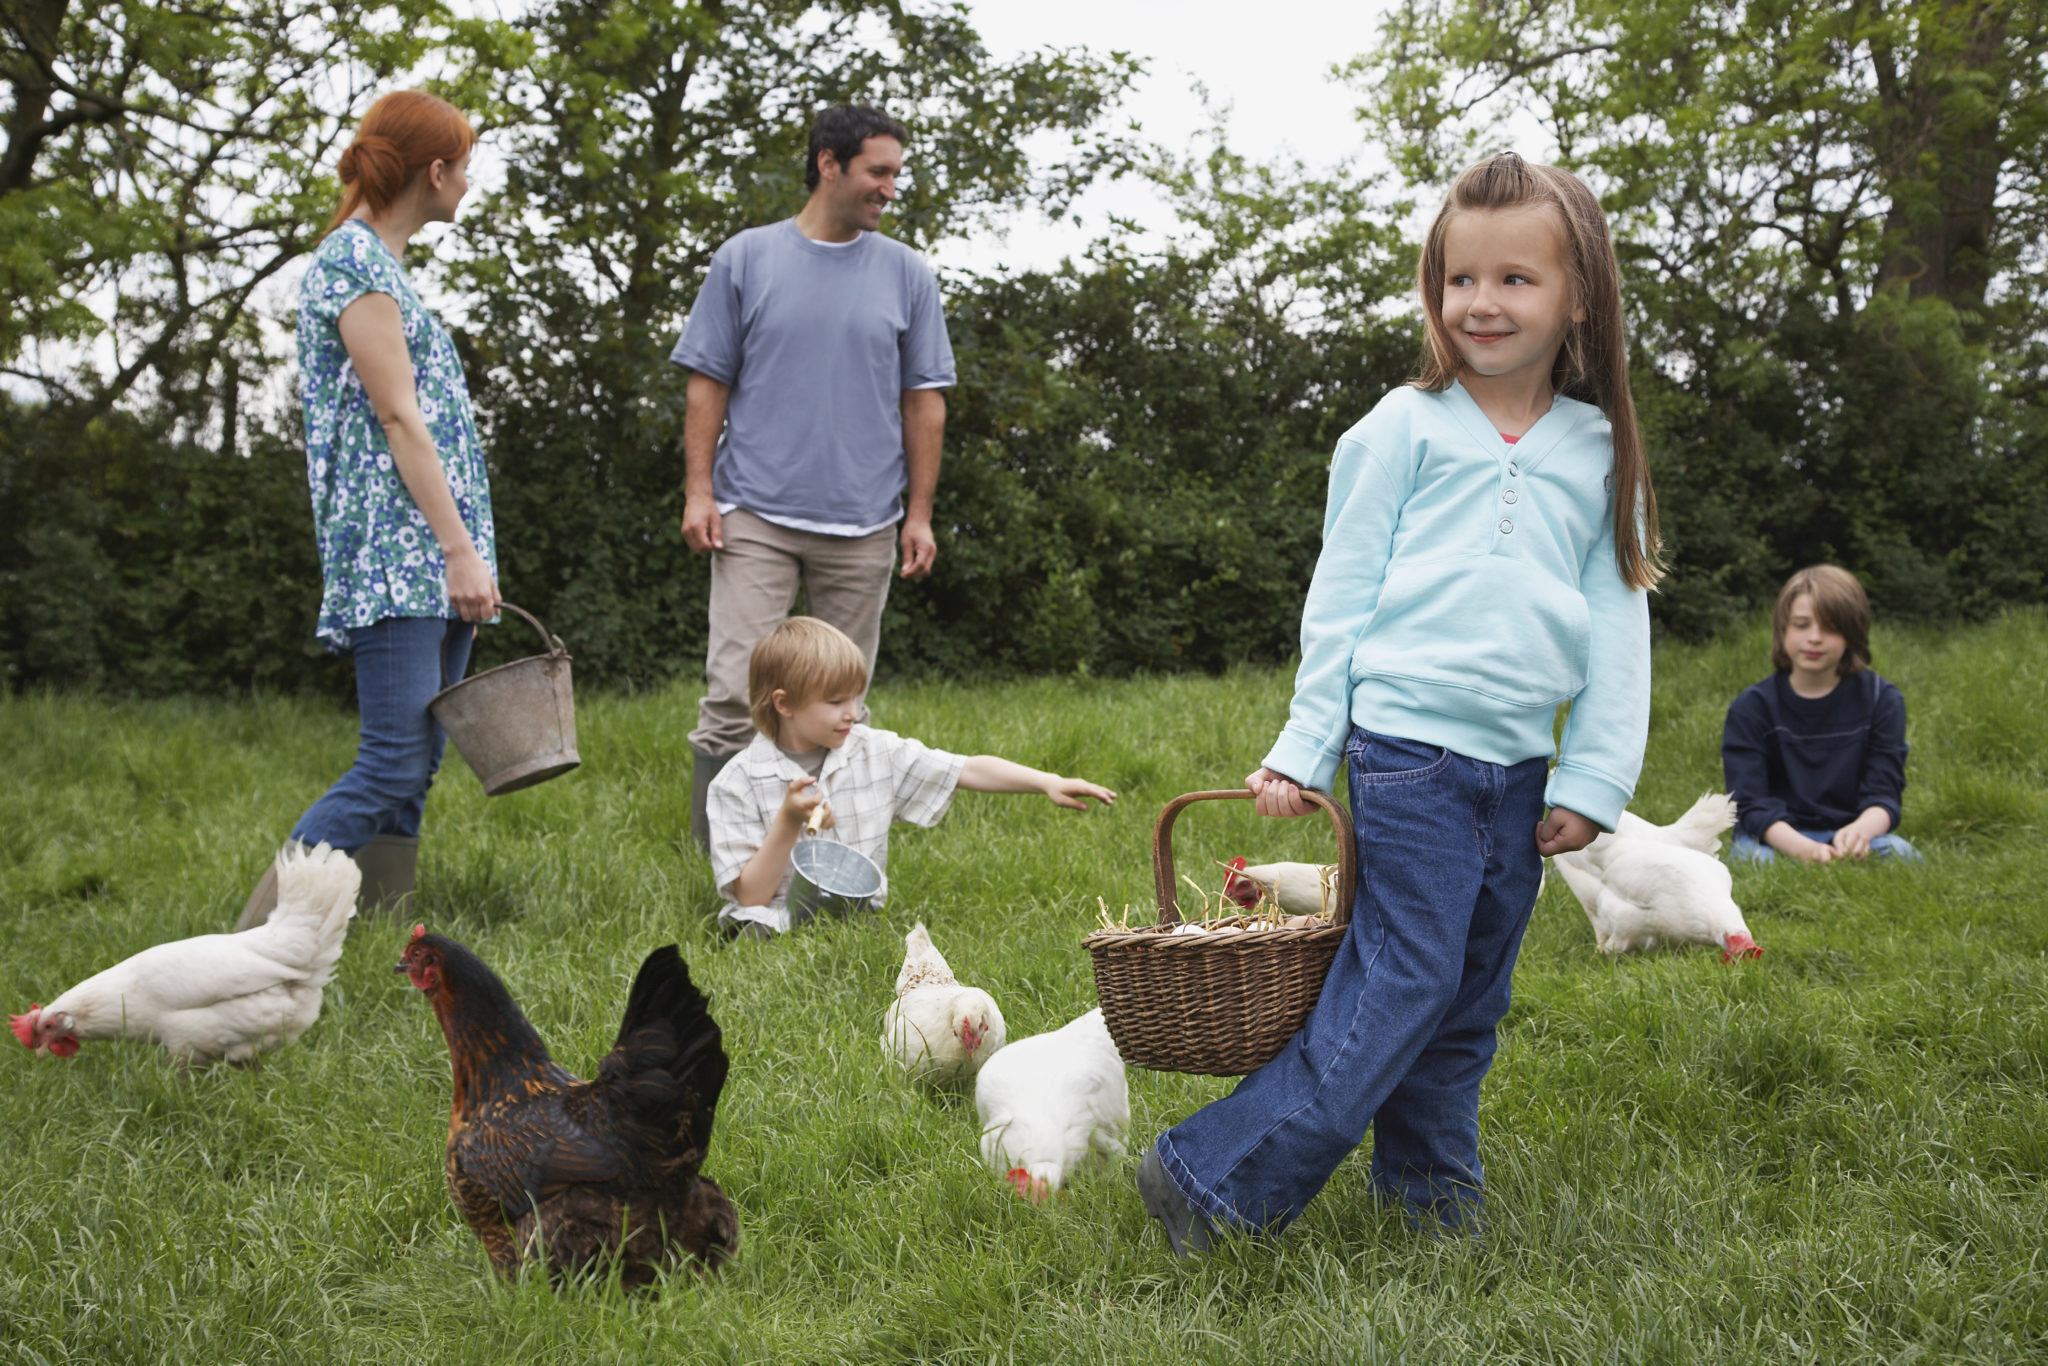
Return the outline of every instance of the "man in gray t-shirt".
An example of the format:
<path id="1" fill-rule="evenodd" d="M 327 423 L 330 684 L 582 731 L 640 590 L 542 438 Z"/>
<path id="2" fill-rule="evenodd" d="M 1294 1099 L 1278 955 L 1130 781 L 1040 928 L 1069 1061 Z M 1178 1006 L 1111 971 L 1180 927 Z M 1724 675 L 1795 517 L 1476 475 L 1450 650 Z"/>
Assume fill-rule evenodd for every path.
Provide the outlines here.
<path id="1" fill-rule="evenodd" d="M 740 233 L 719 247 L 671 360 L 689 371 L 685 416 L 686 501 L 681 530 L 691 551 L 712 554 L 705 698 L 693 733 L 692 832 L 705 844 L 705 794 L 718 769 L 752 739 L 746 672 L 754 645 L 788 615 L 801 585 L 811 613 L 839 627 L 860 647 L 872 675 L 882 611 L 899 542 L 903 578 L 927 575 L 937 554 L 931 524 L 945 413 L 944 391 L 956 378 L 934 275 L 911 249 L 876 232 L 901 173 L 906 130 L 877 109 L 846 105 L 822 113 L 812 129 L 806 176 L 811 195 L 795 218 Z"/>

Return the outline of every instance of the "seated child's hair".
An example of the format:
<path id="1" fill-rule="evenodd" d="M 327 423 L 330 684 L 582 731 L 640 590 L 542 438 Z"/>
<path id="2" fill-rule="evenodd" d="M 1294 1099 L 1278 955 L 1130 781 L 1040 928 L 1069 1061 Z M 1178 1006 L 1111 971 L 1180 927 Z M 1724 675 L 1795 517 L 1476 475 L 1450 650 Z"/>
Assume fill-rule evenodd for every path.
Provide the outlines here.
<path id="1" fill-rule="evenodd" d="M 1845 647 L 1837 675 L 1843 677 L 1870 666 L 1869 634 L 1873 615 L 1864 589 L 1854 574 L 1837 566 L 1824 564 L 1801 568 L 1787 580 L 1774 606 L 1772 629 L 1772 660 L 1776 671 L 1789 672 L 1793 664 L 1783 644 L 1794 600 L 1803 594 L 1809 597 L 1812 612 L 1824 629 L 1844 636 Z"/>
<path id="2" fill-rule="evenodd" d="M 779 719 L 772 695 L 782 689 L 786 706 L 800 707 L 818 699 L 851 696 L 864 690 L 867 680 L 866 663 L 858 647 L 841 630 L 816 617 L 798 616 L 785 619 L 758 643 L 750 657 L 748 684 L 750 711 L 756 730 L 772 739 L 778 735 Z"/>

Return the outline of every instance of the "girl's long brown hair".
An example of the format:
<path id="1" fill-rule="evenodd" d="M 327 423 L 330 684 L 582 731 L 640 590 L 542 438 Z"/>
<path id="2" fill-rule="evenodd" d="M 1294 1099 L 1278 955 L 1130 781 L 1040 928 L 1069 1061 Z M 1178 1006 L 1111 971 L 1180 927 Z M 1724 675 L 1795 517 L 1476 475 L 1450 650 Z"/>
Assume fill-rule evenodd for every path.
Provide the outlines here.
<path id="1" fill-rule="evenodd" d="M 1657 504 L 1628 381 L 1628 357 L 1620 301 L 1619 272 L 1606 218 L 1590 189 L 1572 173 L 1553 166 L 1531 164 L 1510 152 L 1473 165 L 1459 175 L 1430 229 L 1419 263 L 1419 286 L 1426 322 L 1426 350 L 1414 384 L 1433 393 L 1448 389 L 1464 366 L 1442 315 L 1446 226 L 1453 213 L 1544 204 L 1557 209 L 1563 230 L 1571 296 L 1585 320 L 1571 325 L 1552 371 L 1553 390 L 1600 407 L 1612 428 L 1614 529 L 1617 562 L 1623 580 L 1633 588 L 1652 589 L 1662 576 Z"/>
<path id="2" fill-rule="evenodd" d="M 381 96 L 368 108 L 352 144 L 342 153 L 337 170 L 344 189 L 340 205 L 321 236 L 331 232 L 366 204 L 373 214 L 386 210 L 404 191 L 416 175 L 436 160 L 453 163 L 468 153 L 477 137 L 465 116 L 447 101 L 423 91 L 397 91 Z"/>

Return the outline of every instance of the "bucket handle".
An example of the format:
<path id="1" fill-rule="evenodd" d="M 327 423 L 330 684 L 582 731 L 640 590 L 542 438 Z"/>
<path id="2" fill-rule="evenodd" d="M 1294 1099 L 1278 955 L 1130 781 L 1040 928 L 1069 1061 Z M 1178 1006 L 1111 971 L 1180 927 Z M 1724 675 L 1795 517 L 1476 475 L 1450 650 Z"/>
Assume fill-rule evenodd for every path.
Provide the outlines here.
<path id="1" fill-rule="evenodd" d="M 501 599 L 498 605 L 502 610 L 511 612 L 525 621 L 539 633 L 550 655 L 566 657 L 568 653 L 562 641 L 548 631 L 537 618 L 523 609 L 509 602 Z"/>
<path id="2" fill-rule="evenodd" d="M 1161 924 L 1170 925 L 1180 922 L 1173 860 L 1172 827 L 1180 811 L 1194 802 L 1212 800 L 1252 799 L 1253 794 L 1244 788 L 1193 792 L 1174 798 L 1163 809 L 1156 822 L 1153 843 L 1156 888 Z M 1356 886 L 1354 835 L 1341 810 L 1328 796 L 1304 787 L 1299 792 L 1304 800 L 1323 809 L 1330 819 L 1336 837 L 1338 874 L 1337 901 L 1332 913 L 1332 924 L 1342 925 L 1348 921 Z"/>

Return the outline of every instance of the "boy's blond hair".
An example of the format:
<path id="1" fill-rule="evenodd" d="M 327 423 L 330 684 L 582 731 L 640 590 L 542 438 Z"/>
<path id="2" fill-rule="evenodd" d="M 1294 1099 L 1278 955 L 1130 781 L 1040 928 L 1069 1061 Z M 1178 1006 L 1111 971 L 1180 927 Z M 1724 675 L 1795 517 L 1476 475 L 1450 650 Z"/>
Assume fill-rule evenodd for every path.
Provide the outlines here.
<path id="1" fill-rule="evenodd" d="M 841 630 L 816 617 L 798 616 L 785 619 L 757 644 L 750 659 L 748 686 L 751 717 L 758 732 L 777 739 L 780 719 L 774 703 L 774 692 L 782 690 L 785 704 L 795 709 L 821 698 L 854 696 L 866 689 L 867 665 L 858 647 Z"/>
<path id="2" fill-rule="evenodd" d="M 1853 573 L 1828 563 L 1800 569 L 1787 580 L 1774 607 L 1772 627 L 1772 661 L 1777 671 L 1788 672 L 1793 664 L 1783 645 L 1794 601 L 1803 594 L 1809 597 L 1813 615 L 1824 629 L 1844 636 L 1845 645 L 1837 676 L 1845 677 L 1871 664 L 1869 637 L 1873 615 L 1864 589 Z"/>

